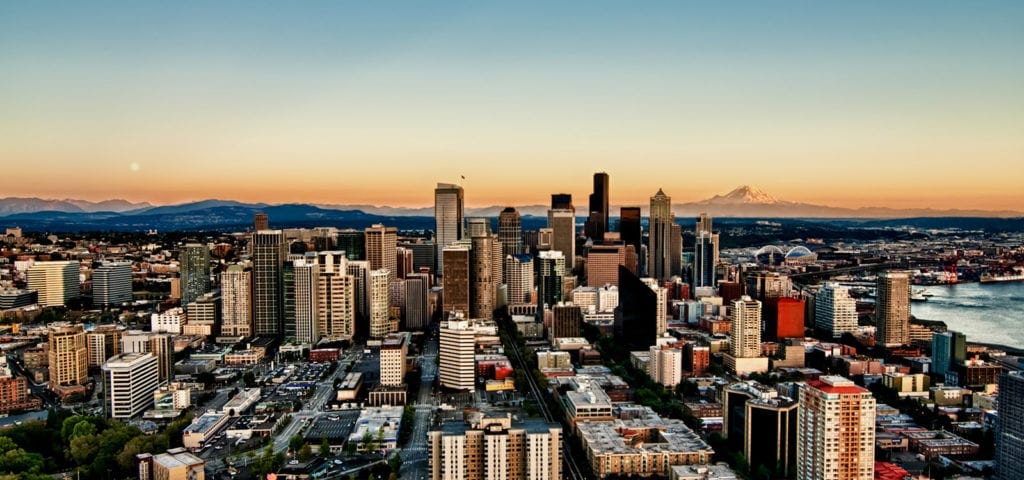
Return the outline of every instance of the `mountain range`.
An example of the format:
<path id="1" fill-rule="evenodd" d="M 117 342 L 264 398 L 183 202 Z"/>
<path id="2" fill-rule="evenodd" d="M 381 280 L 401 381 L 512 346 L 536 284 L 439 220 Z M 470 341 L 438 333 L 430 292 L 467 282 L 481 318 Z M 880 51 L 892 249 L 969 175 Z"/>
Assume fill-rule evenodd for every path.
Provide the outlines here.
<path id="1" fill-rule="evenodd" d="M 411 208 L 366 205 L 329 205 L 293 204 L 276 205 L 213 199 L 174 205 L 155 206 L 148 203 L 134 203 L 123 200 L 95 202 L 69 199 L 59 200 L 32 198 L 2 198 L 0 202 L 0 226 L 20 226 L 28 230 L 117 230 L 122 231 L 155 229 L 166 230 L 190 230 L 232 228 L 244 228 L 251 225 L 253 214 L 258 211 L 266 211 L 275 227 L 332 226 L 359 228 L 375 223 L 399 224 L 408 229 L 433 229 L 433 207 Z M 673 204 L 676 218 L 694 217 L 704 212 L 716 217 L 762 218 L 893 219 L 903 218 L 972 217 L 994 218 L 1023 217 L 1023 212 L 944 209 L 899 209 L 882 207 L 844 208 L 780 200 L 754 187 L 741 186 L 725 194 L 694 202 Z M 545 205 L 517 206 L 525 224 L 542 222 L 548 212 Z M 496 217 L 505 206 L 466 208 L 465 216 Z M 585 217 L 586 212 L 578 206 L 577 217 Z M 611 214 L 617 216 L 619 206 L 613 206 Z"/>
<path id="2" fill-rule="evenodd" d="M 732 217 L 747 218 L 756 217 L 779 218 L 848 218 L 871 219 L 922 217 L 1024 217 L 1024 211 L 966 209 L 896 208 L 878 207 L 846 208 L 781 200 L 755 187 L 742 185 L 727 193 L 697 201 L 672 204 L 676 217 L 697 216 L 704 212 L 716 217 Z M 328 209 L 359 210 L 369 214 L 393 216 L 434 216 L 433 207 L 411 208 L 368 205 L 317 205 Z M 497 217 L 506 206 L 495 205 L 486 207 L 466 208 L 465 216 Z M 520 215 L 546 217 L 548 206 L 539 204 L 516 207 Z M 612 205 L 611 214 L 615 216 L 623 205 Z M 582 206 L 577 206 L 577 216 L 586 216 Z M 642 213 L 647 216 L 649 207 L 641 204 Z"/>

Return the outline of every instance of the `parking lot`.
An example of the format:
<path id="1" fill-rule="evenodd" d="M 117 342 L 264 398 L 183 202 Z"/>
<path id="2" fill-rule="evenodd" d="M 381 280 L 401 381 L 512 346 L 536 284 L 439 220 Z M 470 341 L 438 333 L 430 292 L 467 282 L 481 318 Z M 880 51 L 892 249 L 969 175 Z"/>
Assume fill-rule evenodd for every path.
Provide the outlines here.
<path id="1" fill-rule="evenodd" d="M 330 443 L 336 447 L 342 444 L 352 432 L 355 422 L 359 418 L 359 410 L 342 410 L 318 415 L 313 424 L 309 426 L 303 437 L 310 443 L 314 445 L 319 445 L 322 438 L 326 437 Z"/>

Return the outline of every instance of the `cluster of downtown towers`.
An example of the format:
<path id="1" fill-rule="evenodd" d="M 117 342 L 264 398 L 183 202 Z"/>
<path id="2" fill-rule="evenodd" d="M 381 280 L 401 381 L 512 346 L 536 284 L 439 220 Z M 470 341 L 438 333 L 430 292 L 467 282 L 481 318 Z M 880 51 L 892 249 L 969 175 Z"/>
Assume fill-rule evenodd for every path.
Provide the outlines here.
<path id="1" fill-rule="evenodd" d="M 436 222 L 433 241 L 416 246 L 431 248 L 432 271 L 415 270 L 401 259 L 397 228 L 375 225 L 358 232 L 357 241 L 324 230 L 313 238 L 316 252 L 297 254 L 290 252 L 285 232 L 270 229 L 268 217 L 261 213 L 256 214 L 251 244 L 251 270 L 235 265 L 221 273 L 222 336 L 282 336 L 305 344 L 327 339 L 351 339 L 358 335 L 379 338 L 400 328 L 393 307 L 400 296 L 405 327 L 415 329 L 429 322 L 428 300 L 433 272 L 442 291 L 441 311 L 472 317 L 489 317 L 502 298 L 509 304 L 529 303 L 536 285 L 538 312 L 561 301 L 566 274 L 582 268 L 577 261 L 577 213 L 570 194 L 552 194 L 546 228 L 524 234 L 518 212 L 510 206 L 499 214 L 497 234 L 492 233 L 489 218 L 465 218 L 464 191 L 460 185 L 439 183 L 434 192 Z M 660 190 L 650 199 L 649 240 L 642 243 L 641 207 L 621 207 L 617 232 L 609 232 L 609 175 L 596 172 L 583 233 L 593 254 L 605 249 L 619 258 L 607 278 L 618 277 L 617 265 L 635 275 L 663 281 L 682 273 L 682 235 L 671 211 L 671 198 Z M 186 245 L 182 255 L 182 305 L 198 300 L 210 289 L 208 249 L 199 245 Z M 697 222 L 693 286 L 712 286 L 718 254 L 718 235 L 711 232 L 711 220 L 704 216 Z M 603 286 L 598 268 L 588 269 L 587 284 Z M 445 264 L 451 265 L 452 272 L 446 276 Z M 531 250 L 539 255 L 535 259 L 526 254 Z"/>

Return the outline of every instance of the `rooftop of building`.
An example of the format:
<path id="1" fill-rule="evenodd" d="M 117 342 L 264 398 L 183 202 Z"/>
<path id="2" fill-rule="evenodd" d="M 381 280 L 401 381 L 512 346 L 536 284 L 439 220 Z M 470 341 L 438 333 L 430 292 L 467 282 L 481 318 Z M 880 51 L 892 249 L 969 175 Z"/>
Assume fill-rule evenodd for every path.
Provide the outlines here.
<path id="1" fill-rule="evenodd" d="M 862 387 L 856 385 L 853 381 L 841 376 L 822 376 L 817 380 L 808 382 L 807 385 L 828 394 L 838 394 L 842 395 L 851 394 L 870 394 L 870 391 Z"/>
<path id="2" fill-rule="evenodd" d="M 108 368 L 127 367 L 145 359 L 154 356 L 150 353 L 146 353 L 132 352 L 130 353 L 122 353 L 110 358 L 106 361 L 104 366 Z"/>
<path id="3" fill-rule="evenodd" d="M 205 465 L 205 461 L 191 453 L 176 449 L 153 456 L 153 462 L 159 464 L 166 469 L 170 469 L 184 467 L 200 467 Z"/>
<path id="4" fill-rule="evenodd" d="M 712 448 L 680 420 L 670 419 L 653 420 L 649 419 L 637 419 L 633 420 L 618 420 L 610 422 L 584 422 L 577 425 L 578 430 L 588 446 L 597 454 L 628 454 L 640 451 L 652 453 L 685 452 L 711 452 Z M 638 434 L 642 438 L 646 438 L 650 441 L 637 441 Z"/>
<path id="5" fill-rule="evenodd" d="M 193 421 L 189 426 L 184 429 L 184 433 L 202 433 L 207 432 L 226 417 L 226 415 L 221 413 L 207 412 Z"/>
<path id="6" fill-rule="evenodd" d="M 676 465 L 671 467 L 672 474 L 671 477 L 688 480 L 692 479 L 697 480 L 732 480 L 741 478 L 737 473 L 726 464 L 717 464 L 713 465 Z"/>
<path id="7" fill-rule="evenodd" d="M 542 419 L 538 418 L 520 418 L 518 415 L 510 414 L 511 418 L 510 422 L 504 422 L 509 426 L 509 430 L 523 430 L 527 433 L 532 434 L 540 434 L 547 433 L 554 428 L 561 429 L 560 425 L 556 423 L 549 423 Z M 440 426 L 434 427 L 432 431 L 440 431 L 444 435 L 450 435 L 455 436 L 464 435 L 467 431 L 476 430 L 487 430 L 487 428 L 480 428 L 473 425 L 469 419 L 463 421 L 453 420 L 443 422 Z M 486 419 L 495 420 L 500 420 L 505 416 L 502 411 L 490 409 L 480 412 L 486 423 Z M 497 433 L 507 431 L 501 426 L 490 431 Z M 494 424 L 502 423 L 499 421 Z"/>

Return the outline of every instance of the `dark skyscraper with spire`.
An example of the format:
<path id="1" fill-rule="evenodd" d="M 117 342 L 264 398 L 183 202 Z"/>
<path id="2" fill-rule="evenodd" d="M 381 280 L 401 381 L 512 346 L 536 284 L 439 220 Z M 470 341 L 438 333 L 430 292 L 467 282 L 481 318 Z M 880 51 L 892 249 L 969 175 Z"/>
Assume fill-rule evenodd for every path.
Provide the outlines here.
<path id="1" fill-rule="evenodd" d="M 593 181 L 593 192 L 589 197 L 589 215 L 585 228 L 587 236 L 596 242 L 600 242 L 604 240 L 605 234 L 608 230 L 609 212 L 609 177 L 607 173 L 600 172 L 594 174 Z"/>

